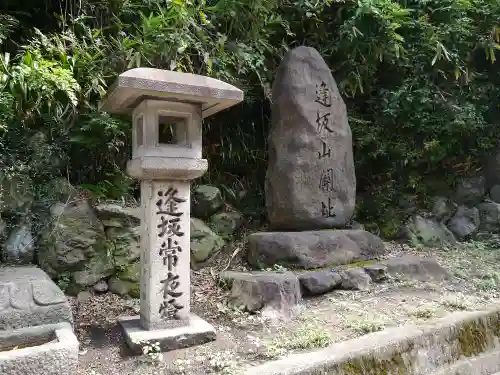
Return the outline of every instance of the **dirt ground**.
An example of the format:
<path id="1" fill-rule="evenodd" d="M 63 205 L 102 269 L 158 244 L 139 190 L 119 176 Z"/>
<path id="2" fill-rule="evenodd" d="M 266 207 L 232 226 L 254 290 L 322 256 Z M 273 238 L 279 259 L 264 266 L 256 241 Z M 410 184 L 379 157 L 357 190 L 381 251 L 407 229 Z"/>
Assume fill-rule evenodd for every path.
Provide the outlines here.
<path id="1" fill-rule="evenodd" d="M 448 248 L 419 251 L 397 243 L 386 243 L 391 252 L 386 257 L 414 254 L 433 257 L 454 275 L 454 279 L 446 282 L 419 282 L 402 278 L 393 278 L 382 284 L 376 284 L 368 291 L 336 291 L 320 297 L 304 300 L 296 317 L 288 320 L 265 313 L 251 315 L 232 308 L 226 303 L 228 292 L 219 288 L 216 281 L 218 273 L 226 268 L 242 270 L 238 245 L 221 253 L 212 265 L 192 274 L 193 286 L 192 300 L 194 312 L 215 326 L 217 333 L 217 341 L 204 345 L 163 354 L 160 359 L 149 356 L 131 356 L 127 349 L 116 321 L 119 316 L 137 314 L 139 306 L 138 300 L 124 299 L 111 294 L 96 295 L 82 301 L 72 298 L 76 323 L 76 331 L 81 344 L 81 351 L 78 375 L 109 375 L 184 374 L 188 375 L 217 374 L 236 375 L 247 366 L 256 364 L 298 351 L 304 351 L 326 346 L 332 343 L 353 338 L 388 327 L 440 317 L 457 310 L 477 310 L 500 300 L 500 273 L 498 269 L 500 258 L 500 244 L 498 240 L 488 242 L 473 242 Z"/>

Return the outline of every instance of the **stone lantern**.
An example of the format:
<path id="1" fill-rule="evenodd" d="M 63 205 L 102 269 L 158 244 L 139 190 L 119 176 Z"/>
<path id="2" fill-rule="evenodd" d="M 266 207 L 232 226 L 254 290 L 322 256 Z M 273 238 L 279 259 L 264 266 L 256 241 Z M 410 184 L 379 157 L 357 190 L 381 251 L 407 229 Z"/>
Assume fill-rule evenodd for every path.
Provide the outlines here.
<path id="1" fill-rule="evenodd" d="M 132 115 L 132 157 L 127 166 L 127 173 L 132 177 L 140 180 L 142 220 L 141 227 L 141 258 L 140 317 L 128 317 L 121 320 L 127 341 L 132 348 L 138 349 L 138 341 L 160 342 L 162 350 L 170 350 L 203 343 L 215 339 L 215 332 L 211 325 L 190 312 L 190 181 L 203 175 L 208 167 L 207 160 L 202 158 L 202 119 L 243 101 L 243 92 L 236 87 L 212 78 L 186 73 L 149 68 L 137 68 L 122 73 L 109 91 L 100 108 L 106 112 Z"/>

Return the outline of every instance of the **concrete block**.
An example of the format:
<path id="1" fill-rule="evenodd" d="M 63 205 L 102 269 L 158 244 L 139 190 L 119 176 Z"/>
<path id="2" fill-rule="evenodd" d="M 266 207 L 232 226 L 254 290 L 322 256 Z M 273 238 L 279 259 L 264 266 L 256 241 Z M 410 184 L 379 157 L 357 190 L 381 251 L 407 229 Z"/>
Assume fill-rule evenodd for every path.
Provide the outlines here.
<path id="1" fill-rule="evenodd" d="M 206 343 L 215 340 L 215 330 L 213 326 L 194 314 L 190 314 L 189 319 L 185 325 L 170 328 L 153 330 L 144 330 L 141 326 L 139 317 L 124 317 L 119 321 L 123 329 L 127 343 L 134 352 L 140 353 L 142 348 L 137 342 L 159 342 L 160 346 L 162 352 L 185 348 Z"/>
<path id="2" fill-rule="evenodd" d="M 0 332 L 0 374 L 11 375 L 70 375 L 75 373 L 78 363 L 78 342 L 72 330 L 72 326 L 67 323 L 61 323 L 61 324 L 32 327 L 15 330 Z"/>

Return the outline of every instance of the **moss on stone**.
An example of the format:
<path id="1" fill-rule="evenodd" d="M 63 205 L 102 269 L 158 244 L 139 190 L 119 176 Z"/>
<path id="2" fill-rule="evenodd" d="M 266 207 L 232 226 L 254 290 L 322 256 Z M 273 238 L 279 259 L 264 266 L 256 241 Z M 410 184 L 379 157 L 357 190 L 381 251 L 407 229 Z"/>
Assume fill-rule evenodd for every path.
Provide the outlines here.
<path id="1" fill-rule="evenodd" d="M 487 326 L 484 321 L 473 320 L 469 322 L 462 324 L 459 329 L 458 336 L 458 341 L 460 349 L 462 355 L 469 357 L 476 355 L 484 351 L 488 345 L 489 340 L 487 336 L 491 336 L 491 332 Z"/>
<path id="2" fill-rule="evenodd" d="M 371 259 L 369 260 L 361 260 L 350 263 L 343 265 L 337 266 L 344 269 L 355 268 L 363 268 L 364 266 L 371 265 L 377 262 L 375 261 L 377 260 Z"/>
<path id="3" fill-rule="evenodd" d="M 336 370 L 341 372 L 346 375 L 389 375 L 387 374 L 396 375 L 404 375 L 408 374 L 408 370 L 401 353 L 396 352 L 388 359 L 379 359 L 372 356 L 368 356 L 352 359 L 338 365 Z"/>
<path id="4" fill-rule="evenodd" d="M 130 297 L 135 298 L 140 298 L 140 284 L 136 283 L 134 283 L 131 287 L 131 288 L 128 293 Z"/>

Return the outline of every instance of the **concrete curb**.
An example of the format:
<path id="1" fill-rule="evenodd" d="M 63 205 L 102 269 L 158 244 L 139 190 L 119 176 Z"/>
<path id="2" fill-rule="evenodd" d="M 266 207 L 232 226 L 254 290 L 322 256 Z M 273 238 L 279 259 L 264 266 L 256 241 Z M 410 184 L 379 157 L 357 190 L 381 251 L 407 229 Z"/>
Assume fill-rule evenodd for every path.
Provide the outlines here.
<path id="1" fill-rule="evenodd" d="M 421 326 L 409 325 L 387 329 L 383 331 L 373 333 L 351 340 L 335 344 L 323 349 L 307 353 L 294 354 L 282 359 L 265 363 L 246 370 L 245 375 L 411 375 L 435 374 L 444 375 L 461 373 L 460 368 L 466 370 L 476 360 L 477 370 L 463 372 L 467 374 L 487 375 L 500 370 L 500 357 L 496 352 L 500 347 L 500 305 L 497 304 L 483 311 L 453 313 L 446 317 Z"/>
<path id="2" fill-rule="evenodd" d="M 0 374 L 17 375 L 26 375 L 30 374 L 45 375 L 69 375 L 74 373 L 77 369 L 79 344 L 70 324 L 68 323 L 37 326 L 2 332 L 0 334 Z M 5 351 L 1 350 L 9 347 L 29 344 L 33 342 L 40 342 L 40 345 Z"/>

